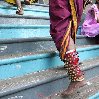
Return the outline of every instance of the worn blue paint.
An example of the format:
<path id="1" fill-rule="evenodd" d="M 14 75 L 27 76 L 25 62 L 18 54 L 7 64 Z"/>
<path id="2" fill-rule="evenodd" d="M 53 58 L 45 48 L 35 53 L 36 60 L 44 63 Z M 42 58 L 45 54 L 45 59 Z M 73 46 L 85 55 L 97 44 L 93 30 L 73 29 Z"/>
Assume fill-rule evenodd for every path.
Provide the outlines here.
<path id="1" fill-rule="evenodd" d="M 43 28 L 49 28 L 49 25 L 12 25 L 8 24 L 10 25 L 6 24 L 8 25 L 4 24 L 0 24 L 0 29 L 4 28 L 11 29 L 16 29 L 14 28 L 22 29 L 23 28 L 30 29 L 34 28 L 32 29 Z"/>
<path id="2" fill-rule="evenodd" d="M 40 94 L 41 94 L 45 96 L 49 96 L 57 93 L 61 90 L 65 90 L 68 86 L 70 82 L 70 81 L 66 75 L 59 75 L 61 76 L 57 76 L 46 79 L 43 79 L 39 81 L 36 83 L 29 83 L 31 84 L 27 83 L 26 85 L 26 82 L 24 86 L 24 84 L 21 86 L 15 86 L 13 89 L 13 86 L 11 90 L 9 87 L 9 89 L 5 91 L 1 91 L 0 94 L 0 99 L 11 99 L 15 97 L 16 96 L 23 96 L 24 98 L 25 99 L 41 99 L 43 98 L 37 95 Z M 99 66 L 95 65 L 92 65 L 95 67 L 91 69 L 87 69 L 84 71 L 85 77 L 85 79 L 88 80 L 91 78 L 93 78 L 99 75 Z M 13 80 L 12 82 L 14 82 Z M 53 97 L 51 98 L 53 99 Z"/>
<path id="3" fill-rule="evenodd" d="M 19 25 L 13 25 L 15 26 L 9 25 L 0 25 L 0 38 L 3 39 L 7 39 L 20 38 L 24 38 L 39 37 L 45 37 L 50 36 L 49 30 L 49 26 L 47 25 L 39 25 L 41 26 L 37 25 L 33 26 L 35 25 L 23 25 L 25 26 Z"/>
<path id="4" fill-rule="evenodd" d="M 63 63 L 60 59 L 58 55 L 58 53 L 54 52 L 55 53 L 50 53 L 35 55 L 21 57 L 17 58 L 7 59 L 0 60 L 0 79 L 6 79 L 10 77 L 14 77 L 21 76 L 25 74 L 34 72 L 47 69 L 52 68 L 56 68 L 58 66 L 62 66 L 63 64 Z M 83 47 L 82 52 L 81 49 L 78 49 L 80 58 L 80 62 L 81 61 L 95 57 L 99 57 L 99 46 L 95 46 L 94 45 L 93 50 L 90 48 L 85 49 L 85 52 Z"/>
<path id="5" fill-rule="evenodd" d="M 38 10 L 36 9 L 24 8 L 25 11 L 31 11 L 38 12 L 49 13 L 49 10 L 44 10 L 40 9 Z M 0 5 L 0 9 L 9 9 L 16 10 L 17 8 L 18 7 L 10 6 L 6 6 Z"/>
<path id="6" fill-rule="evenodd" d="M 88 99 L 99 99 L 99 92 L 94 95 L 89 97 Z"/>
<path id="7" fill-rule="evenodd" d="M 35 60 L 31 60 L 17 63 L 4 65 L 0 66 L 0 79 L 7 79 L 5 78 L 20 76 L 25 74 L 34 72 L 44 70 L 50 68 L 56 68 L 54 67 L 59 65 L 63 63 L 60 61 L 56 63 L 55 61 L 59 60 L 59 58 L 57 55 L 56 57 L 46 58 Z"/>
<path id="8" fill-rule="evenodd" d="M 79 53 L 79 54 L 81 61 L 83 61 L 87 59 L 88 59 L 99 56 L 99 46 L 98 45 L 96 46 L 90 47 L 77 49 L 77 50 Z M 93 48 L 94 48 L 94 49 L 93 50 Z"/>
<path id="9" fill-rule="evenodd" d="M 39 37 L 46 37 L 50 36 L 49 30 L 50 32 L 50 26 L 48 25 L 2 25 L 4 24 L 0 25 L 0 38 L 3 39 L 7 39 L 20 38 L 24 38 Z M 78 35 L 80 31 L 79 29 L 81 29 L 81 27 L 79 27 L 78 31 Z"/>
<path id="10" fill-rule="evenodd" d="M 24 8 L 24 15 L 32 16 L 31 15 L 33 16 L 37 16 L 40 17 L 38 16 L 43 17 L 48 17 L 49 19 L 49 12 L 44 10 L 36 10 Z M 1 6 L 0 4 L 0 13 L 5 15 L 9 15 L 13 14 L 11 15 L 16 14 L 16 9 L 18 8 L 14 7 L 9 7 Z"/>

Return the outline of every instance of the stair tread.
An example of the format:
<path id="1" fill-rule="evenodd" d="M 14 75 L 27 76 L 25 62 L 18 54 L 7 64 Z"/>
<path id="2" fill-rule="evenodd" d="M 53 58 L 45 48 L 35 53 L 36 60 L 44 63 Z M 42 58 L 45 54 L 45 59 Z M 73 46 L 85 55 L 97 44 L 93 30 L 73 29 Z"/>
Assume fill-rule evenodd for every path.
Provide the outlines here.
<path id="1" fill-rule="evenodd" d="M 3 32 L 3 28 L 5 31 L 6 29 L 6 33 L 2 32 L 4 33 L 2 35 L 0 34 L 1 35 L 0 42 L 0 43 L 3 42 L 16 41 L 17 42 L 18 40 L 18 42 L 23 40 L 23 41 L 27 40 L 25 41 L 29 40 L 33 40 L 32 41 L 36 39 L 50 39 L 51 41 L 51 37 L 49 31 L 49 26 L 47 25 L 41 25 L 35 26 L 37 25 L 32 25 L 18 26 L 13 26 L 11 27 L 8 25 L 9 26 L 3 25 L 1 26 L 0 27 L 2 30 Z M 76 38 L 78 39 L 89 38 L 87 36 L 81 35 L 77 35 Z M 45 31 L 42 36 L 41 34 L 40 36 L 39 29 L 44 30 L 45 28 Z M 17 34 L 17 36 L 20 32 L 22 36 L 16 37 L 14 37 L 15 31 Z M 7 35 L 4 35 L 8 33 L 7 32 L 10 33 L 10 37 L 8 36 L 7 38 Z M 17 32 L 16 31 L 18 28 L 19 30 Z M 8 32 L 7 30 L 8 28 L 9 30 Z M 93 39 L 95 38 L 90 38 Z M 14 30 L 14 34 L 13 32 Z M 26 32 L 23 32 L 24 31 Z M 28 34 L 29 33 L 31 34 Z"/>
<path id="2" fill-rule="evenodd" d="M 58 51 L 55 49 L 51 49 L 50 51 L 48 50 L 43 51 L 45 50 L 43 50 L 39 52 L 22 52 L 24 53 L 20 52 L 22 53 L 8 55 L 0 56 L 0 59 L 5 59 L 16 58 L 26 56 L 38 55 L 41 54 L 52 53 Z"/>
<path id="3" fill-rule="evenodd" d="M 0 14 L 0 17 L 11 18 L 18 18 L 31 19 L 42 19 L 49 20 L 49 17 L 45 16 L 40 16 L 28 15 L 21 15 L 23 16 L 19 15 L 21 16 L 14 14 L 9 14 L 11 15 L 7 14 Z"/>
<path id="4" fill-rule="evenodd" d="M 87 85 L 86 85 L 82 87 L 81 87 L 71 95 L 70 94 L 67 98 L 66 96 L 66 99 L 90 99 L 89 97 L 90 97 L 96 94 L 99 93 L 99 81 L 99 76 L 97 76 L 89 80 L 87 80 Z M 61 92 L 63 91 L 60 92 L 48 97 L 45 98 L 47 99 L 63 99 L 61 95 Z M 95 98 L 95 97 L 91 99 L 97 99 L 96 98 L 98 99 L 99 98 L 99 94 L 98 95 L 98 97 Z"/>
<path id="5" fill-rule="evenodd" d="M 29 36 L 26 32 L 25 35 L 25 37 L 22 36 L 21 38 L 21 36 L 16 38 L 14 37 L 15 38 L 10 37 L 12 38 L 9 37 L 5 39 L 5 37 L 1 38 L 0 39 L 0 44 L 4 44 L 13 43 L 26 42 L 33 41 L 31 42 L 38 41 L 52 41 L 52 36 L 51 38 L 50 33 L 47 34 L 46 32 L 46 36 L 44 32 L 44 36 L 38 36 L 36 35 L 38 34 L 35 35 L 35 30 L 34 33 L 29 34 Z M 22 29 L 26 28 L 30 28 L 30 30 L 34 28 L 34 29 L 37 28 L 35 29 L 39 28 L 38 29 L 41 28 L 42 29 L 50 27 L 46 25 L 41 26 L 43 25 L 41 25 L 37 26 L 37 27 L 33 25 L 29 25 L 29 27 L 27 24 L 26 26 L 18 27 L 15 28 L 21 28 L 19 29 L 24 28 Z M 83 35 L 76 35 L 76 39 L 81 40 L 85 39 L 89 40 L 92 44 L 95 44 L 94 40 L 97 38 L 93 37 L 95 38 L 88 38 L 87 36 Z M 36 33 L 38 32 L 39 35 L 40 35 L 38 30 L 37 29 Z M 4 27 L 0 27 L 2 28 L 6 27 L 7 28 L 5 25 Z M 8 28 L 10 28 L 9 25 Z M 47 33 L 47 28 L 46 31 Z M 24 35 L 23 32 L 22 34 Z M 35 36 L 33 37 L 34 34 Z"/>
<path id="6" fill-rule="evenodd" d="M 25 88 L 28 88 L 32 86 L 32 87 L 34 86 L 48 82 L 62 78 L 67 77 L 67 74 L 64 68 L 62 67 L 60 68 L 55 68 L 46 70 L 38 71 L 40 72 L 35 72 L 28 74 L 25 75 L 20 77 L 11 78 L 4 80 L 0 80 L 0 90 L 1 88 L 0 92 L 0 96 L 1 96 L 5 93 L 6 94 L 12 92 L 21 90 Z M 95 58 L 83 61 L 83 63 L 82 61 L 83 65 L 81 65 L 81 69 L 85 71 L 86 70 L 91 68 L 95 68 L 95 67 L 99 66 L 99 57 L 98 57 L 96 58 Z M 53 97 L 52 99 L 54 99 Z"/>
<path id="7" fill-rule="evenodd" d="M 49 13 L 48 10 L 41 10 L 37 9 L 39 10 L 33 9 L 24 8 L 24 15 L 22 15 L 19 16 L 24 16 L 25 15 L 28 16 L 35 16 L 35 17 L 39 16 L 42 17 L 40 16 L 45 17 L 49 17 Z M 16 9 L 18 8 L 14 7 L 9 7 L 1 6 L 0 4 L 0 14 L 5 15 L 16 15 Z"/>
<path id="8" fill-rule="evenodd" d="M 23 25 L 15 26 L 11 26 L 7 25 L 9 26 L 3 25 L 1 25 L 0 28 L 0 34 L 2 38 L 1 39 L 1 40 L 8 39 L 6 40 L 10 39 L 14 39 L 25 38 L 23 39 L 27 38 L 30 39 L 28 38 L 37 37 L 45 37 L 50 36 L 49 30 L 49 26 L 47 25 L 37 25 L 39 26 L 35 25 L 29 25 L 21 26 Z"/>
<path id="9" fill-rule="evenodd" d="M 25 12 L 26 11 L 35 11 L 40 12 L 44 12 L 48 13 L 49 11 L 50 10 L 46 10 L 42 9 L 44 10 L 39 9 L 35 9 L 23 8 Z M 0 8 L 3 9 L 7 9 L 8 11 L 8 9 L 12 10 L 16 10 L 18 8 L 14 6 L 6 6 L 0 5 Z"/>
<path id="10" fill-rule="evenodd" d="M 43 50 L 45 49 L 41 50 L 41 48 L 39 51 L 35 52 L 19 52 L 15 54 L 4 55 L 2 56 L 1 54 L 0 58 L 3 62 L 3 59 L 7 59 L 8 61 L 8 59 L 19 58 L 20 56 L 20 58 L 24 56 L 27 57 L 25 56 L 30 56 L 30 57 L 34 55 L 48 54 L 56 53 L 57 55 L 58 52 L 56 48 L 57 47 L 52 47 L 49 49 L 47 49 Z M 89 51 L 90 48 L 93 49 L 99 48 L 99 45 L 80 45 L 82 46 L 77 46 L 77 51 L 79 51 L 88 49 Z M 86 48 L 87 49 L 85 49 L 85 48 Z"/>
<path id="11" fill-rule="evenodd" d="M 62 65 L 58 67 L 58 64 L 57 67 L 53 66 L 53 69 L 52 67 L 49 67 L 45 70 L 44 71 L 41 67 L 41 70 L 38 68 L 40 71 L 35 71 L 37 70 L 31 71 L 33 72 L 27 70 L 27 67 L 26 68 L 25 67 L 26 71 L 24 71 L 23 75 L 20 76 L 20 73 L 18 75 L 17 72 L 20 72 L 23 68 L 20 67 L 21 65 L 24 67 L 26 65 L 23 65 L 20 63 L 18 69 L 19 67 L 19 71 L 17 70 L 16 69 L 15 74 L 19 76 L 5 75 L 8 71 L 10 73 L 14 73 L 8 70 L 14 70 L 9 67 L 17 69 L 17 66 L 19 64 L 14 64 L 16 66 L 11 65 L 13 62 L 12 63 L 13 58 L 15 60 L 14 62 L 18 59 L 22 59 L 23 64 L 26 62 L 24 62 L 24 58 L 34 56 L 36 56 L 35 59 L 37 59 L 37 56 L 39 56 L 45 54 L 49 54 L 53 53 L 58 56 L 58 52 L 56 48 L 51 46 L 53 48 L 47 49 L 42 49 L 38 50 L 36 49 L 33 53 L 31 49 L 30 52 L 26 48 L 25 50 L 23 53 L 20 49 L 15 49 L 20 52 L 13 54 L 15 53 L 13 52 L 8 55 L 2 55 L 3 53 L 1 54 L 0 59 L 1 72 L 0 87 L 0 97 L 11 94 L 15 92 L 20 92 L 21 90 L 28 89 L 31 87 L 34 87 L 41 84 L 45 84 L 59 79 L 68 78 L 67 75 L 67 74 Z M 8 18 L 33 19 L 34 21 L 32 22 L 35 22 L 35 19 L 39 21 L 38 19 L 46 20 L 49 21 L 49 5 L 39 4 L 38 3 L 36 4 L 28 5 L 24 6 L 24 10 L 25 14 L 21 16 L 15 14 L 17 8 L 10 5 L 4 2 L 3 5 L 0 0 L 0 7 L 1 11 L 0 14 L 0 18 Z M 87 81 L 89 85 L 87 85 L 84 87 L 77 89 L 79 90 L 72 95 L 74 96 L 71 96 L 67 99 L 77 99 L 79 98 L 86 99 L 91 95 L 95 94 L 99 89 L 99 77 L 91 77 L 93 78 L 88 78 Z M 14 37 L 10 38 L 7 39 L 2 37 L 1 39 L 0 37 L 0 41 L 1 47 L 0 45 L 0 50 L 2 53 L 2 46 L 3 44 L 9 47 L 8 51 L 13 46 L 10 44 L 28 42 L 32 42 L 41 41 L 45 39 L 45 41 L 47 40 L 52 41 L 52 38 L 50 37 L 37 37 L 37 38 L 32 36 L 32 34 L 29 36 L 31 37 L 21 38 L 23 37 L 12 38 Z M 84 71 L 86 71 L 94 68 L 99 66 L 99 53 L 97 56 L 96 54 L 98 50 L 92 52 L 95 52 L 95 55 L 90 55 L 88 58 L 92 56 L 92 58 L 82 61 L 81 68 Z M 13 25 L 7 24 L 8 25 L 3 25 L 4 23 L 0 25 L 1 30 L 3 26 L 3 29 L 4 27 L 6 31 L 8 27 L 10 30 L 11 28 L 16 29 L 14 28 L 22 29 L 26 28 L 27 29 L 39 28 L 43 27 L 43 28 L 47 27 L 48 28 L 50 26 L 46 25 L 22 25 L 21 27 L 17 24 Z M 77 46 L 77 50 L 78 52 L 91 49 L 99 49 L 99 45 L 83 45 L 81 46 Z M 54 94 L 56 93 L 56 92 L 52 94 L 50 98 L 50 96 L 45 98 L 47 99 L 56 99 L 61 99 L 60 92 L 59 95 Z M 81 35 L 77 35 L 77 39 L 83 40 L 83 38 L 87 38 L 90 39 L 86 36 Z M 33 68 L 29 67 L 28 68 L 32 70 L 34 68 L 34 67 L 39 65 L 42 66 L 40 63 L 37 65 L 35 65 L 35 62 L 39 62 L 37 61 L 35 61 L 33 64 Z M 8 76 L 9 76 L 8 78 L 3 79 L 4 75 Z M 4 9 L 7 9 L 9 13 L 5 13 Z M 8 67 L 7 69 L 5 68 L 2 69 L 3 66 L 7 66 Z M 23 51 L 23 46 L 25 48 L 27 47 L 23 45 L 22 46 L 22 51 Z M 48 63 L 46 62 L 44 66 L 46 65 L 46 68 Z M 41 44 L 42 47 L 43 42 L 42 45 L 40 42 L 37 47 Z M 4 74 L 3 73 L 3 69 L 5 70 Z M 7 62 L 10 64 L 10 65 L 7 65 Z M 28 65 L 30 65 L 31 67 L 31 64 L 25 64 Z M 87 52 L 83 54 L 86 55 Z M 5 62 L 3 65 L 1 64 L 4 62 Z M 90 54 L 90 51 L 87 53 Z M 29 72 L 27 74 L 26 70 L 27 71 Z M 38 33 L 40 32 L 36 32 L 34 33 Z M 49 24 L 46 22 L 45 22 L 45 23 Z M 49 36 L 51 34 L 47 35 Z M 81 53 L 82 56 L 83 53 Z M 25 60 L 25 61 L 29 61 L 27 60 Z M 9 78 L 9 77 L 13 77 L 11 78 Z M 32 60 L 34 59 L 33 57 Z M 36 8 L 37 6 L 37 10 Z M 13 22 L 12 20 L 11 22 Z M 3 31 L 2 29 L 1 31 Z M 24 33 L 26 33 L 27 31 Z M 31 31 L 29 32 L 31 33 Z M 6 61 L 7 59 L 8 61 Z M 47 59 L 46 61 L 48 61 Z M 18 62 L 20 61 L 16 61 Z M 41 62 L 43 62 L 42 60 Z M 52 68 L 50 69 L 48 68 Z M 97 72 L 96 74 L 98 74 Z M 79 96 L 78 94 L 79 92 Z M 81 29 L 81 26 L 80 27 Z M 47 32 L 48 34 L 48 31 Z"/>
<path id="12" fill-rule="evenodd" d="M 0 24 L 8 24 L 9 26 L 9 23 L 14 25 L 18 24 L 16 25 L 25 25 L 23 24 L 28 25 L 39 25 L 37 24 L 42 25 L 49 25 L 50 21 L 49 23 L 49 18 L 47 17 L 40 16 L 42 17 L 38 16 L 25 16 L 11 15 L 0 15 L 0 20 L 1 18 Z"/>
<path id="13" fill-rule="evenodd" d="M 23 37 L 19 38 L 7 38 L 9 39 L 0 38 L 0 44 L 2 44 L 5 43 L 3 44 L 9 43 L 13 42 L 11 43 L 23 42 L 36 41 L 52 41 L 52 37 L 51 36 L 47 36 L 45 37 L 29 37 L 21 38 Z M 78 39 L 89 38 L 87 36 L 81 35 L 76 35 L 76 38 Z M 30 25 L 29 28 L 47 28 L 49 26 L 36 26 L 38 27 L 34 26 L 34 27 Z M 10 28 L 9 25 L 8 28 Z M 26 27 L 28 27 L 27 25 Z M 2 27 L 1 26 L 1 28 L 2 28 Z M 6 28 L 7 28 L 7 27 L 6 26 Z M 12 28 L 13 28 L 13 27 L 12 26 Z M 18 28 L 18 27 L 17 26 L 17 28 Z M 19 28 L 20 28 L 20 27 L 19 26 Z M 22 28 L 22 27 L 21 26 L 21 28 Z M 23 26 L 23 28 L 24 28 L 24 27 Z"/>

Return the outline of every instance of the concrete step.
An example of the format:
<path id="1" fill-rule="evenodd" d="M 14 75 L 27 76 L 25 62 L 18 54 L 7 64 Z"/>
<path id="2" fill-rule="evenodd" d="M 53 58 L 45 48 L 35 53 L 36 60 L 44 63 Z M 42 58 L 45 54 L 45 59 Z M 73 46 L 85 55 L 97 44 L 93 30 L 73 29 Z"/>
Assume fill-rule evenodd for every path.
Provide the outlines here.
<path id="1" fill-rule="evenodd" d="M 40 17 L 34 17 L 34 19 L 33 19 L 29 17 L 27 18 L 26 16 L 25 18 L 21 17 L 14 16 L 10 15 L 12 16 L 7 15 L 5 16 L 1 15 L 1 19 L 2 19 L 0 22 L 2 22 L 0 25 L 0 35 L 1 39 L 8 39 L 23 38 L 35 37 L 39 37 L 42 36 L 40 37 L 50 36 L 49 31 L 50 31 L 49 20 L 50 19 L 45 19 L 44 17 L 44 19 Z M 80 35 L 81 31 L 81 26 L 79 26 L 78 29 L 77 34 Z M 12 18 L 11 19 L 11 20 L 8 19 Z M 7 24 L 5 23 L 8 22 Z M 20 34 L 22 35 L 17 35 Z M 25 23 L 27 24 L 24 24 Z"/>
<path id="2" fill-rule="evenodd" d="M 23 1 L 22 4 L 23 8 L 31 9 L 38 10 L 42 10 L 40 11 L 44 10 L 49 11 L 49 5 L 44 4 L 34 3 L 30 5 L 25 5 Z M 5 6 L 3 7 L 12 8 L 17 6 L 15 6 L 10 4 L 4 1 L 0 0 L 0 6 Z"/>
<path id="3" fill-rule="evenodd" d="M 65 99 L 99 99 L 99 75 L 96 76 L 88 80 L 87 81 L 87 85 L 86 85 L 82 87 L 81 87 L 71 95 L 70 94 L 67 98 L 66 96 Z M 52 96 L 47 97 L 44 99 L 64 99 L 61 94 L 61 92 L 57 93 Z"/>
<path id="4" fill-rule="evenodd" d="M 0 25 L 0 39 L 5 40 L 3 39 L 7 40 L 12 39 L 24 38 L 25 40 L 25 38 L 38 37 L 46 37 L 50 36 L 49 29 L 49 25 L 8 25 L 2 24 L 4 25 Z"/>
<path id="5" fill-rule="evenodd" d="M 25 14 L 21 16 L 15 14 L 16 8 L 8 4 L 3 1 L 0 1 L 1 2 L 2 2 L 4 3 L 1 3 L 0 10 L 1 10 L 0 21 L 1 19 L 0 24 L 10 24 L 8 23 L 13 24 L 11 23 L 16 24 L 33 24 L 31 25 L 36 24 L 40 24 L 38 25 L 43 24 L 49 24 L 49 13 L 48 15 L 49 11 L 49 7 L 48 5 L 40 4 L 36 3 L 38 4 L 27 5 L 23 5 L 25 12 Z M 85 17 L 85 10 L 82 16 L 82 19 L 80 24 L 81 26 L 83 22 Z M 43 11 L 45 13 L 40 13 Z M 36 12 L 40 11 L 39 12 L 39 13 Z"/>
<path id="6" fill-rule="evenodd" d="M 59 55 L 59 53 L 55 50 L 53 51 L 49 51 L 41 52 L 43 51 L 35 52 L 19 53 L 11 56 L 3 55 L 0 60 L 0 79 L 6 79 L 10 77 L 15 77 L 24 75 L 30 73 L 39 71 L 44 70 L 51 68 L 61 67 L 63 64 L 64 63 L 60 60 Z M 99 45 L 93 46 L 94 45 L 86 46 L 81 46 L 77 48 L 78 53 L 79 51 L 80 62 L 81 62 L 88 59 L 96 57 L 99 57 Z"/>
<path id="7" fill-rule="evenodd" d="M 25 15 L 21 16 L 14 14 L 16 15 L 2 15 L 1 13 L 0 18 L 0 24 L 6 24 L 10 25 L 8 24 L 19 25 L 49 25 L 50 24 L 49 19 L 50 18 L 46 17 L 40 16 L 41 17 L 37 16 L 32 15 L 34 16 L 27 16 Z"/>
<path id="8" fill-rule="evenodd" d="M 49 5 L 46 5 L 48 2 L 48 0 L 40 0 L 41 4 L 37 3 L 29 5 L 23 5 L 24 8 L 26 8 L 38 10 L 47 10 L 48 12 L 49 8 Z M 86 14 L 86 13 L 90 7 L 92 5 L 88 5 L 87 5 L 85 10 L 84 8 L 84 11 L 82 12 L 84 12 L 82 16 L 82 19 L 80 24 L 81 26 L 85 18 Z M 8 4 L 1 0 L 0 2 L 2 2 L 0 4 L 5 6 L 9 8 L 10 7 L 12 6 Z M 44 4 L 44 2 L 47 2 L 47 3 Z M 93 0 L 93 4 L 94 2 L 94 0 Z"/>
<path id="9" fill-rule="evenodd" d="M 15 23 L 20 24 L 25 24 L 24 21 L 26 20 L 26 25 L 27 23 L 28 21 L 28 24 L 34 24 L 35 22 L 35 21 L 31 19 L 34 19 L 39 23 L 47 24 L 46 23 L 46 21 L 49 20 L 49 17 L 49 16 L 47 13 L 48 16 L 41 16 L 37 14 L 37 16 L 35 16 L 36 14 L 35 13 L 31 15 L 32 14 L 28 15 L 26 14 L 30 13 L 31 10 L 45 11 L 49 11 L 49 5 L 44 4 L 40 4 L 36 3 L 36 4 L 27 5 L 23 5 L 24 9 L 29 11 L 24 11 L 27 13 L 21 16 L 16 15 L 15 13 L 11 14 L 10 15 L 6 13 L 7 14 L 1 13 L 4 15 L 0 15 L 0 20 L 1 18 L 0 24 L 5 23 L 6 24 L 10 23 L 14 23 L 15 25 Z M 7 9 L 11 8 L 12 10 L 12 7 L 15 11 L 16 8 L 8 4 L 3 1 L 0 1 L 0 2 L 4 2 L 2 3 L 1 4 L 1 8 L 3 4 L 3 8 L 5 5 L 6 10 Z M 89 9 L 90 5 L 88 5 L 84 11 L 83 15 L 82 16 L 81 23 L 80 21 L 80 26 L 81 26 L 85 18 L 87 10 Z M 41 22 L 43 21 L 39 22 L 41 21 L 36 19 L 44 19 L 45 22 Z M 6 19 L 5 21 L 3 17 L 6 17 Z M 47 23 L 48 25 L 49 23 L 49 21 L 48 22 Z M 13 10 L 9 11 L 11 12 Z M 8 12 L 7 10 L 6 12 Z"/>
<path id="10" fill-rule="evenodd" d="M 38 10 L 34 9 L 24 8 L 24 15 L 26 16 L 31 16 L 38 17 L 36 16 L 41 17 L 45 17 L 49 18 L 49 11 L 47 10 L 39 10 L 41 9 Z M 5 15 L 15 15 L 16 13 L 16 9 L 18 8 L 14 7 L 8 6 L 9 7 L 0 5 L 0 14 Z M 22 16 L 23 16 L 23 15 L 19 15 Z"/>
<path id="11" fill-rule="evenodd" d="M 10 99 L 17 98 L 21 99 L 19 98 L 28 99 L 55 99 L 53 98 L 45 98 L 67 88 L 69 83 L 68 77 L 66 72 L 64 68 L 62 67 L 63 68 L 59 68 L 51 69 L 43 71 L 32 73 L 19 77 L 12 78 L 5 80 L 1 80 L 0 83 L 0 99 Z M 89 80 L 99 75 L 99 56 L 98 58 L 94 58 L 86 60 L 83 61 L 83 65 L 81 65 L 81 69 L 83 70 L 85 74 L 85 79 L 90 82 L 87 83 L 90 84 L 88 85 L 93 84 L 90 81 Z M 81 88 L 78 90 L 82 90 L 84 91 L 81 91 L 82 93 L 89 90 L 88 88 L 92 88 L 92 86 L 89 86 L 85 91 Z M 94 81 L 93 85 L 95 82 L 96 83 L 98 84 L 97 82 L 99 79 L 97 79 L 92 81 Z M 97 90 L 99 85 L 96 85 L 94 86 Z M 68 98 L 71 99 L 79 99 L 77 98 Z M 54 98 L 57 99 L 62 99 L 60 98 Z M 89 91 L 90 93 L 91 95 L 91 90 Z M 10 71 L 12 71 L 11 69 Z M 84 94 L 86 94 L 85 92 Z M 78 95 L 77 93 L 76 95 Z M 81 99 L 83 99 L 82 97 Z"/>
<path id="12" fill-rule="evenodd" d="M 48 10 L 49 12 L 48 8 L 49 9 L 47 5 L 42 4 L 38 4 L 26 5 L 25 4 L 24 9 L 26 13 L 27 14 L 21 15 L 17 15 L 15 14 L 16 8 L 17 7 L 12 7 L 14 6 L 10 5 L 7 3 L 3 1 L 0 1 L 1 2 L 0 5 L 0 21 L 1 19 L 0 24 L 10 24 L 17 25 L 15 24 L 21 25 L 25 25 L 23 24 L 28 25 L 39 25 L 37 24 L 42 25 L 48 25 L 49 23 L 49 15 Z"/>
<path id="13" fill-rule="evenodd" d="M 22 39 L 12 40 L 8 41 L 7 39 L 5 42 L 5 40 L 1 42 L 0 47 L 0 57 L 4 56 L 5 54 L 7 58 L 7 56 L 12 56 L 17 54 L 21 54 L 19 55 L 26 53 L 35 53 L 40 52 L 41 53 L 42 52 L 43 53 L 47 51 L 55 51 L 56 49 L 55 45 L 51 38 L 52 37 L 47 37 L 45 38 L 33 38 L 29 39 L 31 38 L 27 39 Z M 14 47 L 14 51 L 13 49 Z"/>
<path id="14" fill-rule="evenodd" d="M 49 34 L 50 28 L 50 26 L 48 25 L 23 25 L 19 24 L 21 25 L 15 23 L 14 25 L 10 24 L 0 24 L 0 41 L 3 40 L 7 41 L 5 40 L 9 40 L 13 39 L 11 40 L 16 39 L 28 39 L 26 38 L 30 39 L 28 38 L 39 37 L 50 37 L 50 32 Z M 77 33 L 79 36 L 80 34 L 81 30 L 81 26 L 79 26 Z M 87 37 L 85 36 L 80 36 L 82 38 L 83 37 Z M 19 21 L 18 23 L 20 23 Z"/>
<path id="15" fill-rule="evenodd" d="M 55 45 L 51 37 L 41 37 L 35 38 L 37 37 L 33 37 L 29 38 L 18 38 L 14 39 L 16 38 L 12 39 L 0 39 L 0 57 L 4 56 L 5 54 L 7 58 L 7 56 L 13 56 L 15 54 L 19 54 L 19 52 L 21 56 L 22 53 L 31 53 L 42 52 L 51 51 L 55 51 L 56 49 Z M 77 46 L 86 45 L 94 45 L 96 44 L 95 40 L 97 39 L 93 38 L 89 38 L 85 36 L 77 35 L 76 44 Z M 13 49 L 14 47 L 14 51 Z M 1 34 L 2 36 L 2 33 Z"/>

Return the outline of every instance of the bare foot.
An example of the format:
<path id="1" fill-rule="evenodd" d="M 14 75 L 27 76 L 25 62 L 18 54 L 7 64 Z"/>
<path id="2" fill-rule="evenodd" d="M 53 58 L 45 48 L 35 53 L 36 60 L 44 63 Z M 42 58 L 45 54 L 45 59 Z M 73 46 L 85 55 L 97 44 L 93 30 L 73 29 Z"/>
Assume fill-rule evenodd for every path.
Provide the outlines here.
<path id="1" fill-rule="evenodd" d="M 70 95 L 80 87 L 81 87 L 87 84 L 86 83 L 85 81 L 77 81 L 75 82 L 71 82 L 68 87 L 67 90 L 63 91 L 61 94 L 62 96 L 66 96 Z"/>

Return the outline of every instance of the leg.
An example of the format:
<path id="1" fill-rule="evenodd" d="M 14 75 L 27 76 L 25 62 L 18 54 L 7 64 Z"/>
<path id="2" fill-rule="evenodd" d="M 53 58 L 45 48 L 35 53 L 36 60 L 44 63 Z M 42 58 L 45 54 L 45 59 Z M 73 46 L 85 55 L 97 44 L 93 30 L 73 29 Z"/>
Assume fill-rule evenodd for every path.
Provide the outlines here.
<path id="1" fill-rule="evenodd" d="M 21 4 L 21 1 L 20 0 L 16 0 L 17 8 L 16 14 L 23 15 L 23 8 Z"/>
<path id="2" fill-rule="evenodd" d="M 63 92 L 62 93 L 63 96 L 66 96 L 71 94 L 77 89 L 81 86 L 83 86 L 85 84 L 83 74 L 79 67 L 79 62 L 78 64 L 79 59 L 75 50 L 75 46 L 72 38 L 70 38 L 70 40 L 68 48 L 67 47 L 68 50 L 65 57 L 66 60 L 64 60 L 65 64 L 65 67 L 68 72 L 69 77 L 71 81 L 67 89 L 68 90 L 66 90 Z"/>
<path id="3" fill-rule="evenodd" d="M 77 54 L 75 48 L 76 50 L 73 39 L 70 36 L 71 31 L 72 33 L 71 29 L 72 31 L 72 24 L 73 26 L 71 19 L 71 14 L 70 10 L 71 12 L 69 5 L 68 7 L 69 3 L 70 0 L 51 0 L 49 1 L 49 5 L 50 11 L 49 9 L 50 17 L 50 23 L 51 21 L 50 29 L 50 33 L 55 43 L 56 47 L 60 53 L 60 57 L 63 62 L 64 60 L 66 71 L 67 69 L 69 77 L 71 80 L 71 82 L 69 86 L 68 85 L 68 89 L 63 92 L 62 95 L 68 95 L 74 92 L 75 89 L 77 89 L 77 87 L 81 86 L 84 80 L 83 74 L 80 69 L 79 66 L 79 62 L 78 64 L 79 59 L 76 54 Z M 76 0 L 78 1 L 74 0 L 77 1 L 74 3 L 78 2 L 79 6 L 78 12 L 81 13 L 82 11 L 82 9 L 80 5 L 82 0 Z M 81 15 L 80 13 L 79 16 Z M 63 52 L 63 56 L 62 54 Z"/>
<path id="4" fill-rule="evenodd" d="M 76 49 L 73 39 L 70 37 L 70 41 L 68 46 L 67 51 Z"/>

